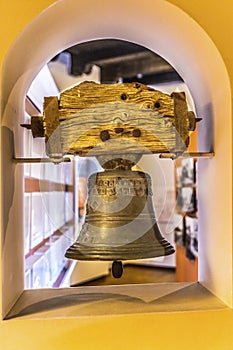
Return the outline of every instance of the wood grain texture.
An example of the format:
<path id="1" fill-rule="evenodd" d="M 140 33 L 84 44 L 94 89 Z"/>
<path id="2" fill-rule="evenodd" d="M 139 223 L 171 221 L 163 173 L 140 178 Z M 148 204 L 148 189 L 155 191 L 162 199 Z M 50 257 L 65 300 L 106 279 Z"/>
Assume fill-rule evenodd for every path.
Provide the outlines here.
<path id="1" fill-rule="evenodd" d="M 177 138 L 177 148 L 182 147 L 182 146 L 184 142 L 186 147 L 188 147 L 189 143 L 189 135 L 186 130 L 192 130 L 192 123 L 190 119 L 191 119 L 193 115 L 189 114 L 188 111 L 188 107 L 186 101 L 186 97 L 184 92 L 178 92 L 180 93 L 173 92 L 171 96 L 173 97 L 174 101 L 175 126 L 177 131 L 181 138 Z"/>
<path id="2" fill-rule="evenodd" d="M 59 151 L 64 154 L 95 155 L 104 154 L 141 153 L 182 152 L 186 150 L 189 139 L 189 132 L 193 126 L 189 120 L 189 115 L 184 93 L 174 93 L 173 97 L 139 83 L 107 84 L 99 84 L 92 82 L 84 82 L 60 94 L 59 106 L 53 97 L 46 101 L 44 108 L 44 113 L 47 143 L 49 142 L 49 152 Z M 51 142 L 51 136 L 56 128 L 60 130 Z"/>
<path id="3" fill-rule="evenodd" d="M 44 110 L 43 114 L 44 122 L 44 130 L 46 146 L 46 151 L 49 156 L 54 157 L 61 157 L 62 155 L 62 151 L 60 141 L 60 123 L 59 119 L 58 98 L 56 97 L 45 97 L 44 100 Z"/>
<path id="4" fill-rule="evenodd" d="M 162 115 L 167 114 L 174 115 L 173 101 L 170 96 L 148 87 L 142 84 L 136 83 L 108 84 L 98 84 L 94 82 L 84 82 L 63 92 L 60 97 L 60 102 L 59 106 L 60 112 L 60 119 L 67 119 L 72 115 L 76 115 L 77 111 L 81 109 L 87 109 L 101 105 L 107 105 L 105 108 L 111 103 L 120 102 L 123 108 L 124 108 L 126 104 L 135 104 L 141 109 L 158 111 Z"/>

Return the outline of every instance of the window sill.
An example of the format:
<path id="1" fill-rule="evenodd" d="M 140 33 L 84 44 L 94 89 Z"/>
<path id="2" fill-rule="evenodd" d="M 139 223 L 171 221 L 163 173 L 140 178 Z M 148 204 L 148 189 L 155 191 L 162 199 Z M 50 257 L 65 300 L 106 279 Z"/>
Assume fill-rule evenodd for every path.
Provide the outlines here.
<path id="1" fill-rule="evenodd" d="M 173 283 L 134 285 L 125 285 L 93 287 L 81 287 L 58 289 L 25 290 L 5 319 L 19 318 L 22 319 L 48 319 L 59 318 L 88 317 L 112 315 L 146 314 L 199 311 L 210 310 L 221 310 L 229 308 L 226 305 L 212 294 L 199 283 L 183 283 Z"/>

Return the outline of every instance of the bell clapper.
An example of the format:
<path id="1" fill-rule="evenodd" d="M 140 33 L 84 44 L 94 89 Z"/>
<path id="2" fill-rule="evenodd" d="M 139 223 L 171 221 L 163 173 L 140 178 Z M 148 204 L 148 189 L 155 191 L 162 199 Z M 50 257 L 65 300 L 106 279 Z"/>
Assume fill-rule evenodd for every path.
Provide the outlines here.
<path id="1" fill-rule="evenodd" d="M 112 276 L 115 278 L 120 278 L 122 276 L 123 272 L 123 266 L 121 261 L 113 261 L 112 266 Z"/>

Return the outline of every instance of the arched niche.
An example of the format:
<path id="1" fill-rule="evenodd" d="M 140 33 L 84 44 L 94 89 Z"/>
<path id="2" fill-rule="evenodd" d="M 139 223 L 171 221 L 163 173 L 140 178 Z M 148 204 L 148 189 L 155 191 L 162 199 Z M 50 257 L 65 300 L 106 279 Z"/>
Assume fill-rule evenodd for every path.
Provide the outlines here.
<path id="1" fill-rule="evenodd" d="M 228 75 L 223 61 L 215 45 L 200 26 L 184 12 L 165 0 L 139 2 L 133 3 L 128 0 L 120 0 L 116 2 L 102 1 L 98 8 L 94 0 L 87 1 L 60 0 L 42 12 L 20 33 L 7 54 L 3 68 L 2 110 L 3 136 L 3 169 L 4 207 L 3 218 L 4 222 L 3 243 L 3 314 L 9 310 L 23 290 L 22 220 L 21 205 L 22 191 L 20 166 L 11 164 L 12 146 L 14 145 L 15 155 L 20 154 L 19 124 L 23 116 L 25 94 L 32 81 L 42 67 L 55 55 L 66 48 L 75 44 L 96 39 L 115 38 L 133 42 L 146 47 L 163 57 L 175 68 L 185 81 L 194 99 L 198 116 L 204 118 L 199 128 L 199 151 L 215 151 L 215 157 L 211 159 L 204 159 L 199 162 L 199 179 L 200 244 L 199 267 L 199 282 L 227 304 L 232 306 L 232 183 L 231 164 L 232 160 L 231 141 L 231 93 Z"/>

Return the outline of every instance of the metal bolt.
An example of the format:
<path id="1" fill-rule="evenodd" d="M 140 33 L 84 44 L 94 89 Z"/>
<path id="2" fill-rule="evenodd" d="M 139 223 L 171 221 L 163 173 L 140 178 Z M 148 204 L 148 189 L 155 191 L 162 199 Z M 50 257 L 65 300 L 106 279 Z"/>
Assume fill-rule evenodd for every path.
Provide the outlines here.
<path id="1" fill-rule="evenodd" d="M 121 99 L 124 100 L 128 99 L 127 98 L 127 94 L 126 93 L 122 93 L 121 95 Z"/>
<path id="2" fill-rule="evenodd" d="M 160 108 L 161 104 L 160 106 L 160 102 L 156 101 L 154 104 L 155 109 L 156 108 Z"/>
<path id="3" fill-rule="evenodd" d="M 116 128 L 114 129 L 115 133 L 117 133 L 118 134 L 123 132 L 124 130 L 124 128 Z"/>
<path id="4" fill-rule="evenodd" d="M 140 83 L 137 83 L 137 81 L 134 85 L 134 87 L 138 89 L 139 88 L 141 87 Z"/>
<path id="5" fill-rule="evenodd" d="M 103 142 L 108 140 L 109 138 L 110 140 L 110 135 L 108 131 L 106 130 L 102 130 L 100 133 L 100 138 Z"/>
<path id="6" fill-rule="evenodd" d="M 134 129 L 132 133 L 134 137 L 140 137 L 141 136 L 141 132 L 140 129 Z"/>

